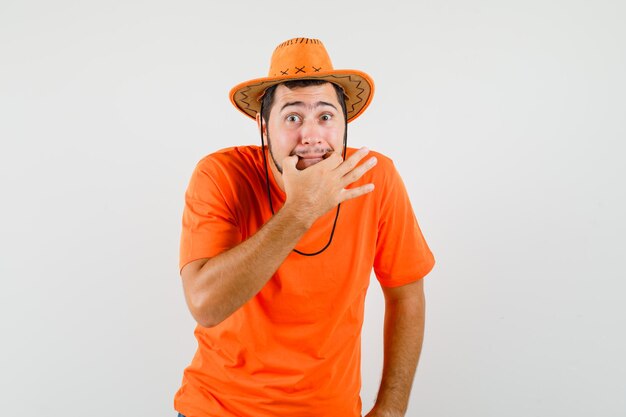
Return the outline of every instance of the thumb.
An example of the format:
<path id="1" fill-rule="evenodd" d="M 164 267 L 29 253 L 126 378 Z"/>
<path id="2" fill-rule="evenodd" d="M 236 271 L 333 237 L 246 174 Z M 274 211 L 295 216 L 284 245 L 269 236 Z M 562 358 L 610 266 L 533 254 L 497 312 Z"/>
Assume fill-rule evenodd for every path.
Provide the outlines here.
<path id="1" fill-rule="evenodd" d="M 297 170 L 296 166 L 298 159 L 299 158 L 295 155 L 291 155 L 283 159 L 282 163 L 283 167 L 283 172 L 289 171 L 293 171 Z"/>

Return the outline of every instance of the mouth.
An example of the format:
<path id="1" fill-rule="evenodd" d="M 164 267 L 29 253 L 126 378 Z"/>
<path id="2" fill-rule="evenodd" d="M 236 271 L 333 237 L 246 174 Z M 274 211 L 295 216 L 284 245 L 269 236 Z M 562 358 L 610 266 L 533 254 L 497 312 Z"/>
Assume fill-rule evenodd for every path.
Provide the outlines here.
<path id="1" fill-rule="evenodd" d="M 296 169 L 302 170 L 320 162 L 326 158 L 331 153 L 328 152 L 324 153 L 310 153 L 299 155 L 295 155 L 298 156 L 298 161 L 296 165 Z"/>

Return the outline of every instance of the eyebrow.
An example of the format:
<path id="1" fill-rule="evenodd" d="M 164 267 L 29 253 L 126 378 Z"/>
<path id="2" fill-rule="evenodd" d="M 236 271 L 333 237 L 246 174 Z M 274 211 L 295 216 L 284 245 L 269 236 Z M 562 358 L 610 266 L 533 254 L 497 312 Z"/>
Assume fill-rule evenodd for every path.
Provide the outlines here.
<path id="1" fill-rule="evenodd" d="M 290 106 L 305 106 L 305 103 L 301 101 L 296 101 L 294 102 L 288 102 L 283 105 L 280 110 L 281 111 Z M 318 101 L 313 105 L 313 109 L 322 106 L 329 106 L 333 108 L 338 111 L 337 107 L 331 103 L 322 101 Z"/>

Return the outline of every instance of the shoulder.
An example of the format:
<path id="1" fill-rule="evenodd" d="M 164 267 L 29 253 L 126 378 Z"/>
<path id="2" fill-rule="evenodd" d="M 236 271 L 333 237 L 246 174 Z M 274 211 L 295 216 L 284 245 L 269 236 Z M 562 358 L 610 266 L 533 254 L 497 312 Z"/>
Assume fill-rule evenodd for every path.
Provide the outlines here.
<path id="1" fill-rule="evenodd" d="M 259 146 L 239 146 L 226 148 L 216 151 L 201 158 L 197 164 L 197 169 L 209 169 L 218 167 L 222 168 L 231 167 L 243 167 L 256 164 L 261 156 L 261 151 Z"/>
<path id="2" fill-rule="evenodd" d="M 205 156 L 199 160 L 195 167 L 194 172 L 195 176 L 208 177 L 214 180 L 225 181 L 232 181 L 236 182 L 249 180 L 258 176 L 259 171 L 263 166 L 261 148 L 257 146 L 239 146 L 219 150 Z"/>
<path id="3" fill-rule="evenodd" d="M 374 183 L 376 191 L 374 195 L 379 204 L 384 205 L 394 199 L 403 197 L 406 193 L 406 188 L 403 180 L 393 160 L 388 156 L 371 149 L 367 156 L 359 163 L 363 163 L 372 157 L 376 157 L 377 161 L 376 165 L 371 169 L 360 179 L 360 183 Z M 358 149 L 349 149 L 349 155 Z"/>
<path id="4" fill-rule="evenodd" d="M 220 149 L 201 158 L 196 165 L 191 176 L 187 190 L 188 197 L 206 200 L 210 197 L 212 201 L 222 199 L 226 201 L 236 201 L 238 195 L 242 195 L 260 182 L 263 164 L 260 147 L 250 146 L 239 146 L 235 147 Z"/>
<path id="5" fill-rule="evenodd" d="M 261 152 L 260 147 L 250 146 L 240 146 L 218 150 L 201 158 L 197 163 L 192 174 L 189 186 L 190 189 L 203 189 L 209 187 L 216 187 L 222 190 L 233 189 L 237 190 L 249 183 L 257 181 L 259 176 L 259 171 L 262 166 Z"/>

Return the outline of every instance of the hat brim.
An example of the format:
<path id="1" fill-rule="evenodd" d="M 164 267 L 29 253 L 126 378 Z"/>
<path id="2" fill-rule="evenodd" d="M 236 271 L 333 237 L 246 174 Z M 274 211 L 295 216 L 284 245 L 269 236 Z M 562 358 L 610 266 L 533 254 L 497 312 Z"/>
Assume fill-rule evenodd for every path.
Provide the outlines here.
<path id="1" fill-rule="evenodd" d="M 280 83 L 291 80 L 320 79 L 339 85 L 346 95 L 347 122 L 352 121 L 362 114 L 371 102 L 374 92 L 374 84 L 372 78 L 365 73 L 357 70 L 333 70 L 312 74 L 292 75 L 277 77 L 270 77 L 260 78 L 241 83 L 232 88 L 230 92 L 230 99 L 234 106 L 247 116 L 255 120 L 260 108 L 260 99 L 267 88 Z"/>

